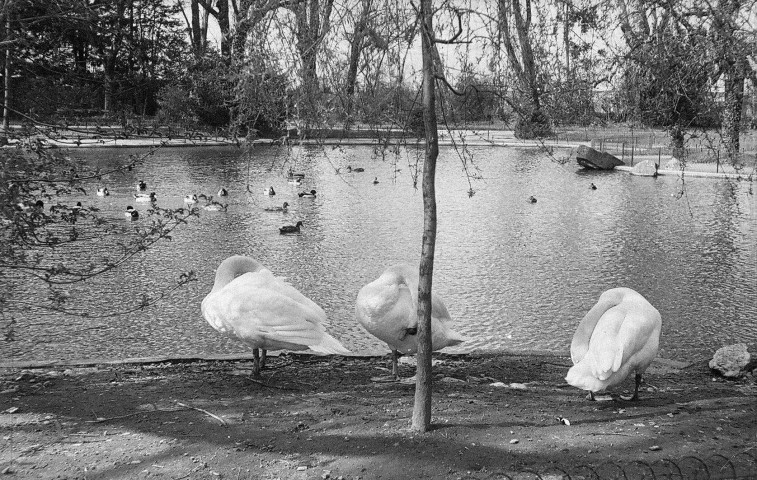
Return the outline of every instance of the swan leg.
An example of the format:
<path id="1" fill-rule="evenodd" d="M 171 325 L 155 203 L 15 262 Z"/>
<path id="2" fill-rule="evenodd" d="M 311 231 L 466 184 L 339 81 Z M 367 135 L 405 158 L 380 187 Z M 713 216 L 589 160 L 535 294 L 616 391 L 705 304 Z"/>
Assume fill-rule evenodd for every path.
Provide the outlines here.
<path id="1" fill-rule="evenodd" d="M 267 354 L 267 350 L 265 349 L 261 349 L 260 368 L 263 369 L 266 367 Z"/>
<path id="2" fill-rule="evenodd" d="M 640 373 L 636 373 L 635 376 L 635 388 L 634 395 L 630 399 L 634 401 L 639 400 L 638 393 L 639 387 L 641 383 L 642 379 L 642 375 Z"/>
<path id="3" fill-rule="evenodd" d="M 596 401 L 593 391 L 589 391 L 588 398 L 588 400 L 592 401 Z"/>
<path id="4" fill-rule="evenodd" d="M 260 359 L 260 352 L 258 348 L 254 348 L 253 351 L 253 376 L 255 377 L 259 377 L 260 375 L 260 368 L 261 364 Z"/>
<path id="5" fill-rule="evenodd" d="M 399 379 L 398 370 L 398 359 L 399 355 L 397 350 L 393 349 L 392 352 L 392 374 L 395 380 L 395 381 Z"/>

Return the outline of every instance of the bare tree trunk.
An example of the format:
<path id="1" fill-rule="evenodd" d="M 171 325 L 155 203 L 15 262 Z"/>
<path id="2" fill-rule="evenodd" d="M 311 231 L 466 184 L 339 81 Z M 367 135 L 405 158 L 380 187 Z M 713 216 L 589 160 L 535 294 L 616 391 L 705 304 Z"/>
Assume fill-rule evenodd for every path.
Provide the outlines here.
<path id="1" fill-rule="evenodd" d="M 345 88 L 345 94 L 347 98 L 345 128 L 349 128 L 352 122 L 352 113 L 354 101 L 354 95 L 357 78 L 357 74 L 360 57 L 363 50 L 369 16 L 372 10 L 372 0 L 362 0 L 362 10 L 358 21 L 355 26 L 352 40 L 350 43 L 350 52 L 347 76 Z"/>
<path id="2" fill-rule="evenodd" d="M 12 56 L 10 37 L 11 28 L 9 12 L 6 12 L 5 33 L 5 38 L 6 44 L 4 64 L 4 104 L 3 113 L 2 132 L 0 135 L 0 146 L 8 144 L 9 134 L 10 129 L 9 122 L 10 110 L 11 88 L 11 54 Z"/>
<path id="3" fill-rule="evenodd" d="M 433 41 L 433 9 L 432 0 L 422 0 L 420 9 L 423 65 L 423 113 L 426 141 L 423 178 L 422 185 L 424 205 L 424 228 L 422 244 L 422 255 L 419 269 L 418 316 L 419 321 L 415 400 L 411 427 L 418 432 L 427 432 L 431 425 L 432 376 L 431 358 L 432 354 L 431 331 L 431 299 L 437 220 L 435 192 L 435 173 L 438 154 L 438 144 L 437 121 L 435 106 L 434 46 Z"/>
<path id="4" fill-rule="evenodd" d="M 229 19 L 229 5 L 228 0 L 219 0 L 218 5 L 218 20 L 221 37 L 221 55 L 223 59 L 227 64 L 231 64 L 230 26 Z"/>
<path id="5" fill-rule="evenodd" d="M 724 107 L 722 117 L 722 135 L 726 157 L 731 164 L 735 164 L 739 161 L 740 139 L 740 126 L 742 115 L 742 107 L 743 103 L 745 79 L 743 66 L 739 65 L 737 64 L 746 61 L 742 56 L 734 67 L 733 71 L 726 72 L 724 76 Z"/>

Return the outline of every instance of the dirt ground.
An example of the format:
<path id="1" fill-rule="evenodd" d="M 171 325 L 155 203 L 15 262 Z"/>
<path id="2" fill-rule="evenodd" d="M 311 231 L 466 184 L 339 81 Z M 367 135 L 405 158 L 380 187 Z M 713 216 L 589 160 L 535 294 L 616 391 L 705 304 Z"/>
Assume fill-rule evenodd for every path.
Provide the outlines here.
<path id="1" fill-rule="evenodd" d="M 436 355 L 432 431 L 421 435 L 410 429 L 415 383 L 380 382 L 371 380 L 388 374 L 388 357 L 324 357 L 290 354 L 272 358 L 260 381 L 250 379 L 250 361 L 197 361 L 0 370 L 0 479 L 340 479 L 647 478 L 757 478 L 757 386 L 753 374 L 735 381 L 714 376 L 704 361 L 691 364 L 666 360 L 657 360 L 647 372 L 640 401 L 588 401 L 583 393 L 563 381 L 571 360 L 564 357 L 536 354 Z M 404 362 L 400 375 L 410 377 L 415 367 Z M 632 389 L 631 379 L 622 388 Z"/>

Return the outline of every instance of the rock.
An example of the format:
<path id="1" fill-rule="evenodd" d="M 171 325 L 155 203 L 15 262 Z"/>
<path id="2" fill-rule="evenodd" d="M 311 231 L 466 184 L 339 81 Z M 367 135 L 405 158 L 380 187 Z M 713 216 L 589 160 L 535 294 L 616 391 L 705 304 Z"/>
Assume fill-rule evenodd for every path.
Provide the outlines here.
<path id="1" fill-rule="evenodd" d="M 666 170 L 681 170 L 682 163 L 676 158 L 674 157 L 665 162 L 661 167 L 661 169 Z"/>
<path id="2" fill-rule="evenodd" d="M 631 171 L 632 175 L 647 176 L 655 176 L 657 171 L 656 162 L 652 160 L 644 160 L 634 165 Z"/>
<path id="3" fill-rule="evenodd" d="M 720 372 L 725 377 L 735 378 L 744 375 L 746 366 L 750 363 L 751 357 L 747 349 L 747 345 L 742 343 L 723 347 L 718 349 L 709 363 L 709 367 Z"/>

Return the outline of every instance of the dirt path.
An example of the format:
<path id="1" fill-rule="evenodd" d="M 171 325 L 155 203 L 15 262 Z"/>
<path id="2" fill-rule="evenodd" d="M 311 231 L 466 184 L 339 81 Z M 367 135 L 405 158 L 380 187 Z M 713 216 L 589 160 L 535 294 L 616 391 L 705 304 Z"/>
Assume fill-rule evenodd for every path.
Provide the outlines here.
<path id="1" fill-rule="evenodd" d="M 421 435 L 410 431 L 414 384 L 374 382 L 371 377 L 386 375 L 386 358 L 333 358 L 287 355 L 272 359 L 260 383 L 249 380 L 250 365 L 247 361 L 173 363 L 3 371 L 0 398 L 0 478 L 61 479 L 124 479 L 147 478 L 182 479 L 361 479 L 444 478 L 456 479 L 537 478 L 529 470 L 550 478 L 630 478 L 661 478 L 662 474 L 681 471 L 680 478 L 757 478 L 757 387 L 753 376 L 734 381 L 714 377 L 704 362 L 690 365 L 668 361 L 656 361 L 646 376 L 647 383 L 640 402 L 588 402 L 580 391 L 566 385 L 563 379 L 571 360 L 558 356 L 500 355 L 437 356 L 432 432 Z M 402 376 L 412 375 L 413 367 L 402 365 Z"/>

